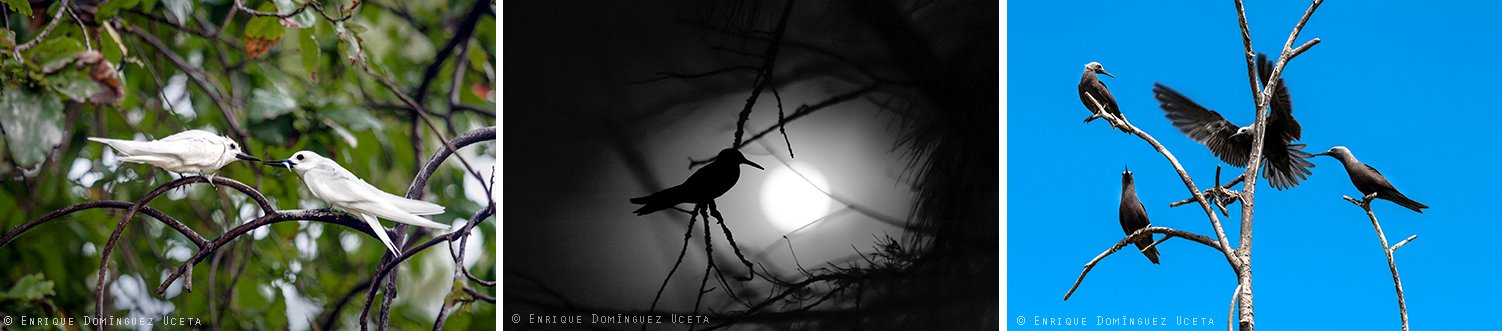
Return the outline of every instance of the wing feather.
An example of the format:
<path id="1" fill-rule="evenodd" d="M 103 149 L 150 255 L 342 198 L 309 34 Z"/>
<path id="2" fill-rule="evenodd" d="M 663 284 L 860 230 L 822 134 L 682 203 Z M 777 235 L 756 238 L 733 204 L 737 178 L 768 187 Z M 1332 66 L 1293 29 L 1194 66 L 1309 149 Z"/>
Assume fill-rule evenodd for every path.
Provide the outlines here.
<path id="1" fill-rule="evenodd" d="M 1207 146 L 1211 152 L 1223 161 L 1233 166 L 1243 167 L 1247 165 L 1250 152 L 1250 141 L 1244 136 L 1234 138 L 1232 137 L 1239 127 L 1226 120 L 1217 112 L 1204 108 L 1176 91 L 1160 83 L 1155 83 L 1154 94 L 1165 114 L 1175 127 L 1190 138 Z"/>

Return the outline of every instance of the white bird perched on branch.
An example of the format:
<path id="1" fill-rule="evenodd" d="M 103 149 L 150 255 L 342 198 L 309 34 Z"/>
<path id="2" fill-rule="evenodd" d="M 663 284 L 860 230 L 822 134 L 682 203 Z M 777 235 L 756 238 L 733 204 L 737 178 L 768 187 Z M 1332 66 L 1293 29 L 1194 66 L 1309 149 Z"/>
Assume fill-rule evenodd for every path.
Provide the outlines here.
<path id="1" fill-rule="evenodd" d="M 242 152 L 239 144 L 227 137 L 200 130 L 188 130 L 155 141 L 137 141 L 89 137 L 88 140 L 103 143 L 108 145 L 123 155 L 121 161 L 149 164 L 170 171 L 180 173 L 193 173 L 212 178 L 207 172 L 216 170 L 238 159 L 243 160 L 261 161 L 260 159 Z"/>
<path id="2" fill-rule="evenodd" d="M 384 227 L 377 221 L 377 217 L 411 225 L 440 229 L 447 229 L 451 226 L 420 217 L 420 215 L 434 215 L 443 213 L 445 208 L 439 205 L 423 201 L 404 198 L 383 191 L 359 178 L 332 160 L 310 151 L 298 151 L 287 159 L 263 162 L 285 167 L 297 173 L 313 195 L 327 202 L 333 207 L 348 211 L 358 216 L 368 224 L 376 235 L 393 254 L 401 254 L 387 234 Z"/>

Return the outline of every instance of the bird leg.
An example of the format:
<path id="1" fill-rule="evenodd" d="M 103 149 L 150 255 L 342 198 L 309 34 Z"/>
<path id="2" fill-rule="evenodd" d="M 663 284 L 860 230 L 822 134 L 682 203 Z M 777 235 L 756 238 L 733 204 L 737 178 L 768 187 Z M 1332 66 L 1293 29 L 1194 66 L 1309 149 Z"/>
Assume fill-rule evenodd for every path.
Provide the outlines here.
<path id="1" fill-rule="evenodd" d="M 738 248 L 738 244 L 734 241 L 733 234 L 725 224 L 722 216 L 719 212 L 715 203 L 712 201 L 708 203 L 708 208 L 711 214 L 717 221 L 736 255 L 740 260 L 748 269 L 748 275 L 744 277 L 737 277 L 736 280 L 747 281 L 754 279 L 754 271 L 753 264 L 747 260 Z"/>
<path id="2" fill-rule="evenodd" d="M 210 174 L 206 174 L 201 172 L 198 174 L 207 178 L 209 183 L 213 189 L 217 190 L 217 186 L 213 183 L 214 175 Z"/>

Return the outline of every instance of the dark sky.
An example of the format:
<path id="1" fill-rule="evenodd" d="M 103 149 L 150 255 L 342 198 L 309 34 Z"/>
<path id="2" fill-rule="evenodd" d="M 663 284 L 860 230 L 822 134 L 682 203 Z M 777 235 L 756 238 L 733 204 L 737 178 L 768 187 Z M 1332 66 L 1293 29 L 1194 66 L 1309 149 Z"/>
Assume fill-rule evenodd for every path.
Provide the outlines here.
<path id="1" fill-rule="evenodd" d="M 503 266 L 508 297 L 538 293 L 532 278 L 580 305 L 644 312 L 677 255 L 687 219 L 682 213 L 667 211 L 637 218 L 627 200 L 679 183 L 692 173 L 688 159 L 707 159 L 733 142 L 736 117 L 750 92 L 754 75 L 744 72 L 687 81 L 681 79 L 631 85 L 663 71 L 697 73 L 734 65 L 756 65 L 758 60 L 710 48 L 716 46 L 760 53 L 764 43 L 742 41 L 690 25 L 685 20 L 702 19 L 705 8 L 696 2 L 508 2 L 505 11 L 503 131 L 504 155 Z M 911 195 L 902 150 L 895 148 L 900 116 L 876 108 L 872 100 L 857 99 L 800 119 L 786 128 L 797 157 L 790 159 L 784 139 L 775 133 L 742 149 L 749 159 L 766 167 L 767 172 L 744 166 L 737 186 L 716 201 L 743 252 L 760 266 L 792 277 L 792 261 L 781 230 L 769 224 L 763 209 L 763 179 L 790 160 L 824 173 L 834 194 L 876 211 L 879 216 L 899 220 L 908 214 Z M 902 229 L 858 213 L 844 212 L 790 237 L 802 265 L 811 269 L 827 261 L 844 261 L 860 251 L 869 253 L 876 236 L 902 237 Z M 787 112 L 857 87 L 847 80 L 818 75 L 828 64 L 806 61 L 814 65 L 788 66 L 788 76 L 799 77 L 778 85 Z M 846 37 L 824 11 L 837 10 L 811 4 L 799 9 L 788 32 L 793 41 L 812 43 L 838 42 L 849 50 L 869 49 L 874 41 Z M 702 229 L 696 228 L 685 262 L 664 294 L 662 307 L 677 311 L 690 310 L 703 268 Z M 777 122 L 776 100 L 765 92 L 746 126 L 747 136 Z M 729 273 L 743 272 L 716 225 L 712 233 L 718 264 Z M 779 57 L 785 64 L 813 58 L 811 52 L 789 49 Z M 530 312 L 524 305 L 508 305 L 505 314 Z M 832 212 L 844 205 L 830 204 Z"/>

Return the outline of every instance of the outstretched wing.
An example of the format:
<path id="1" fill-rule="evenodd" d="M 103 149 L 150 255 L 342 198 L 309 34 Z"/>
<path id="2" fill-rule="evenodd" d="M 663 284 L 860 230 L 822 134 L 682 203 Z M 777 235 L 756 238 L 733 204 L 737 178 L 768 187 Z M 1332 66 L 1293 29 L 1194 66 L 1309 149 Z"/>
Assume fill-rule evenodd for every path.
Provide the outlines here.
<path id="1" fill-rule="evenodd" d="M 1265 164 L 1263 174 L 1273 188 L 1280 190 L 1294 187 L 1313 173 L 1311 169 L 1316 166 L 1306 159 L 1313 156 L 1302 150 L 1305 146 L 1304 144 L 1287 144 L 1269 140 L 1264 142 L 1267 148 L 1264 149 Z"/>
<path id="2" fill-rule="evenodd" d="M 1292 114 L 1291 100 L 1288 88 L 1283 78 L 1279 77 L 1277 84 L 1272 95 L 1268 123 L 1267 134 L 1278 134 L 1286 143 L 1301 139 L 1301 127 Z M 1272 72 L 1273 62 L 1264 54 L 1258 53 L 1257 58 L 1257 69 L 1261 83 L 1265 86 Z"/>
<path id="3" fill-rule="evenodd" d="M 1226 120 L 1217 112 L 1204 108 L 1176 91 L 1160 83 L 1154 83 L 1154 94 L 1165 114 L 1175 127 L 1192 139 L 1207 146 L 1213 154 L 1228 164 L 1239 167 L 1245 167 L 1248 163 L 1251 142 L 1246 135 L 1233 138 L 1239 127 Z"/>

